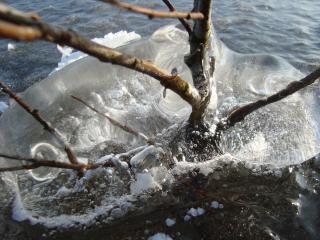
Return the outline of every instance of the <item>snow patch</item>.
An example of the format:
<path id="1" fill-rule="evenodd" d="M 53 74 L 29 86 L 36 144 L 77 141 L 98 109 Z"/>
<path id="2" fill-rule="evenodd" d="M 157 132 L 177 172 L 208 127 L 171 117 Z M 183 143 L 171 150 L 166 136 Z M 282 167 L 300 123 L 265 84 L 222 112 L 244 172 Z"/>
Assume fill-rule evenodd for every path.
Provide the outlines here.
<path id="1" fill-rule="evenodd" d="M 148 240 L 171 240 L 173 239 L 169 236 L 163 233 L 158 233 L 148 238 Z"/>
<path id="2" fill-rule="evenodd" d="M 150 173 L 139 173 L 135 176 L 137 180 L 131 184 L 130 188 L 131 194 L 137 195 L 142 193 L 148 190 L 153 189 L 161 189 L 161 185 L 158 184 Z"/>
<path id="3" fill-rule="evenodd" d="M 175 225 L 176 224 L 176 220 L 174 219 L 168 218 L 165 220 L 166 226 L 171 227 Z"/>
<path id="4" fill-rule="evenodd" d="M 140 39 L 142 37 L 134 32 L 120 31 L 116 33 L 110 33 L 106 34 L 103 38 L 95 38 L 91 40 L 95 42 L 110 48 L 116 48 L 126 44 L 134 40 Z M 59 45 L 57 45 L 58 52 L 59 51 L 62 55 L 61 60 L 58 64 L 58 65 L 50 74 L 50 75 L 53 73 L 78 60 L 88 55 L 78 51 L 74 52 L 73 53 L 73 49 L 69 47 L 63 47 Z"/>
<path id="5" fill-rule="evenodd" d="M 9 50 L 7 51 L 12 51 L 16 50 L 16 45 L 12 43 L 8 43 L 7 49 Z"/>

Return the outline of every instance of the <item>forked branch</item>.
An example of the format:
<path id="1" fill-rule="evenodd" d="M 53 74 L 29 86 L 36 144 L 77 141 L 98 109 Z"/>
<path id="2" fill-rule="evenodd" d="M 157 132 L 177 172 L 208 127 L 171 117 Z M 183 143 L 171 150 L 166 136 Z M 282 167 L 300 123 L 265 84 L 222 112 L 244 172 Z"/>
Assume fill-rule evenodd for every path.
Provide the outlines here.
<path id="1" fill-rule="evenodd" d="M 317 69 L 302 79 L 298 81 L 294 81 L 290 83 L 287 87 L 274 94 L 270 96 L 248 104 L 238 108 L 229 113 L 226 119 L 225 119 L 217 124 L 218 130 L 223 130 L 229 128 L 233 126 L 237 123 L 243 120 L 246 116 L 259 109 L 269 104 L 274 103 L 283 99 L 310 85 L 314 83 L 320 76 L 320 68 Z"/>
<path id="2" fill-rule="evenodd" d="M 150 62 L 128 55 L 119 52 L 94 42 L 72 31 L 65 30 L 61 28 L 55 27 L 36 19 L 22 13 L 17 14 L 17 10 L 14 10 L 0 3 L 0 37 L 9 38 L 17 40 L 26 40 L 30 41 L 39 40 L 43 40 L 61 45 L 66 45 L 83 52 L 91 56 L 98 58 L 100 61 L 118 65 L 146 74 L 156 79 L 165 87 L 173 91 L 186 101 L 193 107 L 198 106 L 201 101 L 201 97 L 196 89 L 178 75 L 174 75 Z M 25 27 L 26 33 L 21 30 Z"/>
<path id="3" fill-rule="evenodd" d="M 136 13 L 145 15 L 149 17 L 150 18 L 172 18 L 193 19 L 203 19 L 204 17 L 202 13 L 198 12 L 191 12 L 187 13 L 174 11 L 168 12 L 163 12 L 150 9 L 122 2 L 123 1 L 113 0 L 101 0 L 99 1 L 104 2 L 112 5 L 118 8 L 122 9 Z"/>
<path id="4" fill-rule="evenodd" d="M 75 154 L 70 147 L 63 139 L 63 138 L 51 125 L 48 121 L 43 118 L 37 109 L 34 109 L 27 104 L 23 99 L 16 94 L 6 85 L 1 81 L 0 82 L 0 89 L 5 93 L 11 98 L 13 99 L 28 113 L 37 121 L 43 126 L 45 130 L 51 134 L 59 143 L 64 149 L 67 155 L 70 162 L 74 164 L 78 163 L 77 159 Z"/>
<path id="5" fill-rule="evenodd" d="M 186 22 L 186 20 L 182 18 L 178 18 L 178 19 L 182 25 L 183 25 L 187 32 L 188 32 L 189 36 L 191 36 L 192 32 L 191 26 L 190 26 L 188 22 Z M 162 0 L 166 5 L 169 9 L 169 10 L 173 12 L 176 11 L 175 7 L 173 5 L 170 1 L 171 0 Z"/>

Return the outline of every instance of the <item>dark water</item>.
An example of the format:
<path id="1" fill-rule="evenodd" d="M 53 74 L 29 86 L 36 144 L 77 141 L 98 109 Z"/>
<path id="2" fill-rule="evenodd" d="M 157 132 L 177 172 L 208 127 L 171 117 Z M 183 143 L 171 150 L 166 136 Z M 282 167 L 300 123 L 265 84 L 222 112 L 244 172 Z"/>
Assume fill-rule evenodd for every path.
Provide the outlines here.
<path id="1" fill-rule="evenodd" d="M 320 9 L 320 2 L 315 0 L 306 0 L 280 1 L 272 0 L 262 1 L 248 0 L 250 1 L 230 0 L 226 1 L 214 1 L 214 24 L 220 37 L 232 50 L 244 53 L 265 53 L 283 57 L 299 69 L 307 72 L 319 65 L 318 53 L 320 49 L 320 30 L 319 26 L 320 18 L 318 13 Z M 67 28 L 71 28 L 90 38 L 101 37 L 107 33 L 121 30 L 134 31 L 144 36 L 149 35 L 162 25 L 176 20 L 149 20 L 145 17 L 116 9 L 106 4 L 91 0 L 72 0 L 68 1 L 60 0 L 54 1 L 50 0 L 22 1 L 5 0 L 3 2 L 26 12 L 36 12 L 47 22 Z M 49 72 L 56 66 L 60 59 L 60 54 L 54 45 L 42 42 L 32 43 L 16 43 L 16 51 L 7 51 L 7 40 L 0 40 L 0 78 L 6 81 L 17 91 L 22 91 L 34 83 L 46 77 Z M 166 9 L 161 1 L 152 0 L 148 1 L 129 1 L 134 3 L 157 9 Z M 190 10 L 192 6 L 192 1 L 182 0 L 175 0 L 175 4 L 179 10 L 184 11 Z"/>

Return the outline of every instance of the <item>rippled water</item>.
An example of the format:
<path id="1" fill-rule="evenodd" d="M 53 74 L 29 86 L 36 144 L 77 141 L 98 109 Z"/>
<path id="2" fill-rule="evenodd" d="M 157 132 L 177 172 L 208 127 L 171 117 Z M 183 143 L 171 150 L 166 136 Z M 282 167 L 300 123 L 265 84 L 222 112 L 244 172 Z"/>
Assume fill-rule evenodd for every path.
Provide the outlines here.
<path id="1" fill-rule="evenodd" d="M 243 53 L 265 53 L 280 56 L 304 71 L 308 71 L 319 65 L 318 52 L 320 48 L 319 41 L 320 30 L 318 23 L 320 19 L 318 12 L 320 8 L 320 3 L 315 0 L 278 1 L 274 0 L 262 1 L 252 1 L 229 0 L 227 1 L 215 1 L 213 15 L 215 20 L 214 24 L 222 40 L 233 50 Z M 5 0 L 4 2 L 24 11 L 35 11 L 46 20 L 52 23 L 77 30 L 89 38 L 100 37 L 109 32 L 116 32 L 120 30 L 135 31 L 143 36 L 149 35 L 163 24 L 177 21 L 169 20 L 149 20 L 145 17 L 120 11 L 100 2 L 86 0 L 54 1 L 48 0 L 40 1 L 17 1 Z M 7 52 L 7 41 L 1 40 L 0 49 L 1 54 L 0 59 L 1 66 L 0 77 L 14 86 L 15 90 L 22 91 L 33 83 L 42 79 L 56 66 L 60 59 L 60 55 L 55 46 L 45 43 L 17 43 L 17 51 Z M 161 1 L 152 0 L 148 1 L 139 1 L 139 4 L 160 9 L 165 9 Z M 178 9 L 185 10 L 191 9 L 192 1 L 184 0 L 174 1 Z M 125 14 L 125 18 L 121 17 Z"/>
<path id="2" fill-rule="evenodd" d="M 164 100 L 158 85 L 148 78 L 116 67 L 112 69 L 90 58 L 84 58 L 60 71 L 25 93 L 25 97 L 45 114 L 64 135 L 84 161 L 95 161 L 104 154 L 123 152 L 142 145 L 141 141 L 115 128 L 86 109 L 69 100 L 68 94 L 82 95 L 93 104 L 100 106 L 122 121 L 134 126 L 146 134 L 151 135 L 165 130 L 160 137 L 163 149 L 147 149 L 144 154 L 131 160 L 137 167 L 137 178 L 134 182 L 126 176 L 117 174 L 108 169 L 89 175 L 79 183 L 71 172 L 36 171 L 32 174 L 8 175 L 9 183 L 16 193 L 14 215 L 15 220 L 30 220 L 34 223 L 41 223 L 51 227 L 63 224 L 70 227 L 74 224 L 89 223 L 102 215 L 107 222 L 120 217 L 130 209 L 135 201 L 129 193 L 138 194 L 144 188 L 165 189 L 173 182 L 173 175 L 195 166 L 180 162 L 176 169 L 168 172 L 166 168 L 175 158 L 164 156 L 164 166 L 159 166 L 158 160 L 163 158 L 163 150 L 176 149 L 174 156 L 180 161 L 191 156 L 178 155 L 184 143 L 180 146 L 178 142 L 166 142 L 166 134 L 173 134 L 167 128 L 174 123 L 178 123 L 173 129 L 179 127 L 190 110 L 186 104 L 169 91 Z M 275 1 L 254 2 L 225 1 L 215 3 L 215 27 L 223 42 L 217 40 L 216 51 L 217 63 L 215 77 L 217 81 L 218 117 L 235 106 L 271 94 L 293 80 L 298 79 L 317 65 L 317 11 L 320 3 L 302 2 L 279 3 Z M 245 162 L 253 166 L 267 165 L 279 168 L 299 163 L 315 155 L 319 150 L 319 111 L 317 107 L 319 100 L 317 84 L 281 102 L 270 106 L 249 117 L 237 127 L 226 132 L 222 137 L 221 147 L 226 154 L 220 158 L 236 163 Z M 36 6 L 40 14 L 47 20 L 66 26 L 71 26 L 90 37 L 102 36 L 106 33 L 123 29 L 136 31 L 145 37 L 164 23 L 158 20 L 150 21 L 143 17 L 131 14 L 125 19 L 120 20 L 118 11 L 100 3 L 85 1 L 57 2 L 50 4 L 44 1 L 33 4 L 14 1 L 13 6 L 29 12 Z M 6 40 L 0 46 L 2 52 L 1 61 L 6 63 L 0 71 L 0 75 L 19 92 L 49 74 L 61 59 L 55 47 L 42 43 L 31 44 L 17 43 L 15 51 L 6 51 Z M 66 157 L 43 131 L 39 130 L 28 117 L 22 123 L 22 112 L 14 107 L 2 117 L 0 139 L 3 144 L 0 149 L 24 155 L 46 152 L 47 156 Z M 181 57 L 187 52 L 186 35 L 171 27 L 159 31 L 150 39 L 139 41 L 122 49 L 154 61 L 169 70 L 178 66 L 178 73 L 190 81 L 190 77 Z M 312 237 L 317 238 L 318 214 L 309 214 L 320 211 L 312 198 L 301 194 L 298 201 L 300 215 Z M 206 165 L 197 165 L 202 173 L 207 174 L 215 169 L 219 159 L 213 159 Z M 315 185 L 307 183 L 302 172 L 296 177 L 301 187 L 316 191 Z M 141 171 L 138 166 L 144 162 L 147 155 L 149 173 Z M 160 3 L 148 0 L 147 6 L 160 8 Z M 176 1 L 183 10 L 189 7 L 186 1 Z M 108 78 L 108 89 L 103 88 L 103 78 Z M 268 170 L 275 179 L 280 174 Z M 42 93 L 40 88 L 49 88 L 48 92 Z M 34 98 L 35 94 L 41 96 L 41 102 Z M 36 182 L 47 178 L 53 181 Z M 77 202 L 70 208 L 70 201 Z M 143 52 L 138 51 L 141 46 L 145 48 Z M 28 139 L 22 142 L 18 139 Z M 318 177 L 315 172 L 315 182 Z M 13 122 L 20 123 L 13 126 Z"/>

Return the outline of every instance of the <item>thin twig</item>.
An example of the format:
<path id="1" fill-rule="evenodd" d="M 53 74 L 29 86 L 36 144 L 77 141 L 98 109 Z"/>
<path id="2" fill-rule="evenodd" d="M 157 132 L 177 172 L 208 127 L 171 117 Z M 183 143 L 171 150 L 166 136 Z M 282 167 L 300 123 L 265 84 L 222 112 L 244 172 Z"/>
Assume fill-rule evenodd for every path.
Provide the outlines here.
<path id="1" fill-rule="evenodd" d="M 39 40 L 43 40 L 55 43 L 61 45 L 66 45 L 95 57 L 99 59 L 100 61 L 123 66 L 127 68 L 132 69 L 141 73 L 146 74 L 156 79 L 165 87 L 173 91 L 190 104 L 191 106 L 196 107 L 200 104 L 201 98 L 198 92 L 194 87 L 177 75 L 172 75 L 166 70 L 160 68 L 151 62 L 128 55 L 124 54 L 94 42 L 81 36 L 73 31 L 66 30 L 56 27 L 54 27 L 39 20 L 36 20 L 29 16 L 22 13 L 16 14 L 16 10 L 13 11 L 12 8 L 5 6 L 7 5 L 0 4 L 0 23 L 11 24 L 9 26 L 2 28 L 5 24 L 0 25 L 0 37 L 9 38 L 17 40 L 26 40 L 30 41 Z M 21 27 L 26 27 L 27 34 L 21 34 Z"/>
<path id="2" fill-rule="evenodd" d="M 101 0 L 99 1 L 104 2 L 112 5 L 118 8 L 122 9 L 136 13 L 146 15 L 151 19 L 152 18 L 173 18 L 194 19 L 203 19 L 204 17 L 202 13 L 198 12 L 191 12 L 187 13 L 174 11 L 169 12 L 165 12 L 153 10 L 151 9 L 138 6 L 126 3 L 116 0 Z"/>
<path id="3" fill-rule="evenodd" d="M 189 36 L 191 36 L 192 32 L 191 26 L 190 26 L 188 22 L 184 21 L 186 20 L 182 18 L 178 18 L 178 19 L 182 25 L 183 25 L 187 32 L 188 32 Z M 176 11 L 175 7 L 173 5 L 170 1 L 171 0 L 161 0 L 164 2 L 171 12 L 172 12 Z"/>
<path id="4" fill-rule="evenodd" d="M 19 156 L 15 155 L 11 155 L 0 153 L 0 157 L 5 158 L 12 160 L 19 161 L 26 161 L 31 163 L 18 166 L 2 168 L 0 168 L 0 172 L 11 171 L 24 170 L 33 169 L 41 167 L 50 167 L 55 168 L 70 169 L 78 171 L 82 171 L 86 169 L 91 169 L 93 165 L 88 164 L 74 163 L 69 163 L 55 160 L 51 160 L 35 158 L 26 157 L 26 158 Z"/>
<path id="5" fill-rule="evenodd" d="M 274 103 L 283 99 L 308 86 L 315 82 L 320 76 L 320 68 L 319 68 L 308 75 L 304 78 L 298 81 L 294 81 L 288 84 L 287 87 L 274 94 L 270 96 L 248 104 L 238 108 L 229 113 L 226 119 L 225 119 L 217 124 L 218 130 L 227 129 L 233 126 L 237 123 L 243 120 L 246 116 L 255 111 L 269 104 Z"/>
<path id="6" fill-rule="evenodd" d="M 88 107 L 90 109 L 100 115 L 106 118 L 110 121 L 110 123 L 135 136 L 143 138 L 147 143 L 150 143 L 152 141 L 147 136 L 128 126 L 123 124 L 106 114 L 101 112 L 80 98 L 76 96 L 71 95 L 72 98 Z"/>
<path id="7" fill-rule="evenodd" d="M 64 141 L 62 136 L 51 126 L 49 122 L 44 119 L 40 114 L 38 110 L 31 107 L 20 97 L 13 92 L 10 88 L 1 81 L 0 82 L 0 87 L 3 92 L 7 94 L 10 98 L 14 99 L 17 103 L 37 121 L 43 126 L 45 130 L 51 134 L 60 144 L 64 149 L 67 155 L 70 162 L 74 164 L 78 163 L 77 159 L 75 154 L 67 143 Z"/>
<path id="8" fill-rule="evenodd" d="M 51 160 L 36 158 L 24 157 L 16 155 L 12 155 L 0 153 L 0 157 L 16 161 L 25 161 L 30 163 L 17 166 L 7 167 L 0 168 L 0 172 L 16 171 L 21 170 L 26 170 L 35 169 L 41 167 L 47 167 L 65 169 L 69 169 L 77 171 L 81 173 L 82 173 L 86 170 L 90 170 L 95 169 L 101 167 L 115 167 L 113 163 L 109 161 L 109 162 L 99 164 L 97 163 L 90 164 L 74 163 L 69 163 L 55 160 Z"/>

